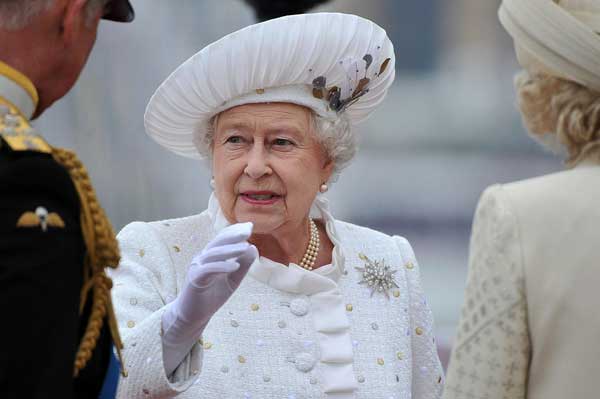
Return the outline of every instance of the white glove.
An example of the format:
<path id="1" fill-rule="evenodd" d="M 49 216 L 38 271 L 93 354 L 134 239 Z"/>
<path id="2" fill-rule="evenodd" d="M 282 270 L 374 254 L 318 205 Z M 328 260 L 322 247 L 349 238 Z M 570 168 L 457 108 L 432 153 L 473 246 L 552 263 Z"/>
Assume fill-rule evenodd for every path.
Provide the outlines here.
<path id="1" fill-rule="evenodd" d="M 215 312 L 225 303 L 240 284 L 252 264 L 258 256 L 258 252 L 255 246 L 247 242 L 252 232 L 253 225 L 249 222 L 231 225 L 223 229 L 199 254 L 195 255 L 190 265 L 183 289 L 175 300 L 169 304 L 162 318 L 163 334 L 162 338 L 163 348 L 163 359 L 166 373 L 168 377 L 179 365 L 200 337 L 204 329 Z"/>

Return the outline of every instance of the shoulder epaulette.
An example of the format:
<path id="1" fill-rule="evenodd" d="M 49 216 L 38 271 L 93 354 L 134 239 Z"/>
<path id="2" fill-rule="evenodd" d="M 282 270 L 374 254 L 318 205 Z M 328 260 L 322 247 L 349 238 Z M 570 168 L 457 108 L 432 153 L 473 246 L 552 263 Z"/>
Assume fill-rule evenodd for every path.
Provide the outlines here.
<path id="1" fill-rule="evenodd" d="M 14 109 L 8 105 L 0 104 L 0 136 L 3 142 L 13 151 L 31 151 L 45 153 L 51 153 L 53 148 L 40 136 L 31 127 L 28 120 L 21 115 Z"/>

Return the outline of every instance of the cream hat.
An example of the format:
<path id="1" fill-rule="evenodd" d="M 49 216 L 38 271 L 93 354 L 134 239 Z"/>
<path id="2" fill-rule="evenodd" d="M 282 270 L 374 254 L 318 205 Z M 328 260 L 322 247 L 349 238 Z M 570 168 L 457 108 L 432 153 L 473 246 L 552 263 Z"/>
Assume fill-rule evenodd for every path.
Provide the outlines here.
<path id="1" fill-rule="evenodd" d="M 382 28 L 369 20 L 353 15 L 337 13 L 316 13 L 288 16 L 253 25 L 232 33 L 209 45 L 186 61 L 165 80 L 152 96 L 145 113 L 146 132 L 161 145 L 180 155 L 192 158 L 201 158 L 195 143 L 201 142 L 206 133 L 210 119 L 220 112 L 241 104 L 272 102 L 286 102 L 306 106 L 323 117 L 336 118 L 343 111 L 352 125 L 365 121 L 383 99 L 395 76 L 393 45 Z"/>
<path id="2" fill-rule="evenodd" d="M 600 92 L 600 0 L 503 0 L 499 13 L 500 21 L 514 40 L 518 60 L 525 69 L 534 72 L 541 72 L 565 79 L 574 81 Z"/>

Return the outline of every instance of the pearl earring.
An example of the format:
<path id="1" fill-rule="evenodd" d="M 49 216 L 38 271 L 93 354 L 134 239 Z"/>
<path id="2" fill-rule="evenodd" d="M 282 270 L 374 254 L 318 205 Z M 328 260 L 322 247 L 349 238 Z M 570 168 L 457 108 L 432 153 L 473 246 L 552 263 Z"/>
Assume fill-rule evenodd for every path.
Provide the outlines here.
<path id="1" fill-rule="evenodd" d="M 328 191 L 328 185 L 324 183 L 320 186 L 319 192 L 324 193 Z"/>
<path id="2" fill-rule="evenodd" d="M 210 179 L 210 183 L 209 183 L 211 188 L 214 189 L 216 185 L 215 180 L 216 179 L 212 178 Z"/>

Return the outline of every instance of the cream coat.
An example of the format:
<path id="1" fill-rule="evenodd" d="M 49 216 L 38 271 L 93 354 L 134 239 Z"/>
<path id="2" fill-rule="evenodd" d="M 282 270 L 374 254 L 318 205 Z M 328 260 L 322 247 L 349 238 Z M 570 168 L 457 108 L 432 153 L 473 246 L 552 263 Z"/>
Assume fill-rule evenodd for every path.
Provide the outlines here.
<path id="1" fill-rule="evenodd" d="M 600 374 L 600 318 L 598 314 L 598 282 L 600 278 L 600 164 L 587 162 L 572 170 L 505 185 L 491 187 L 483 194 L 476 214 L 472 235 L 469 272 L 464 306 L 449 370 L 444 398 L 535 399 L 598 398 L 597 379 Z"/>
<path id="2" fill-rule="evenodd" d="M 364 228 L 333 220 L 323 200 L 317 200 L 319 216 L 326 222 L 327 233 L 335 245 L 332 264 L 311 273 L 293 264 L 287 267 L 261 257 L 253 266 L 240 287 L 211 320 L 203 335 L 203 341 L 195 346 L 174 374 L 168 378 L 163 369 L 160 319 L 165 307 L 181 290 L 189 263 L 225 223 L 213 197 L 207 211 L 192 217 L 152 223 L 131 223 L 118 234 L 123 255 L 121 267 L 112 274 L 115 284 L 113 295 L 121 332 L 125 343 L 124 354 L 129 375 L 120 382 L 119 398 L 148 398 L 171 397 L 181 392 L 178 398 L 297 398 L 403 398 L 440 398 L 443 379 L 433 337 L 432 315 L 421 288 L 417 263 L 409 243 L 402 237 L 392 237 Z M 365 266 L 359 252 L 376 261 L 384 260 L 397 271 L 395 277 L 399 288 L 391 291 L 389 299 L 379 292 L 371 297 L 369 288 L 359 283 L 362 274 L 355 268 Z"/>

